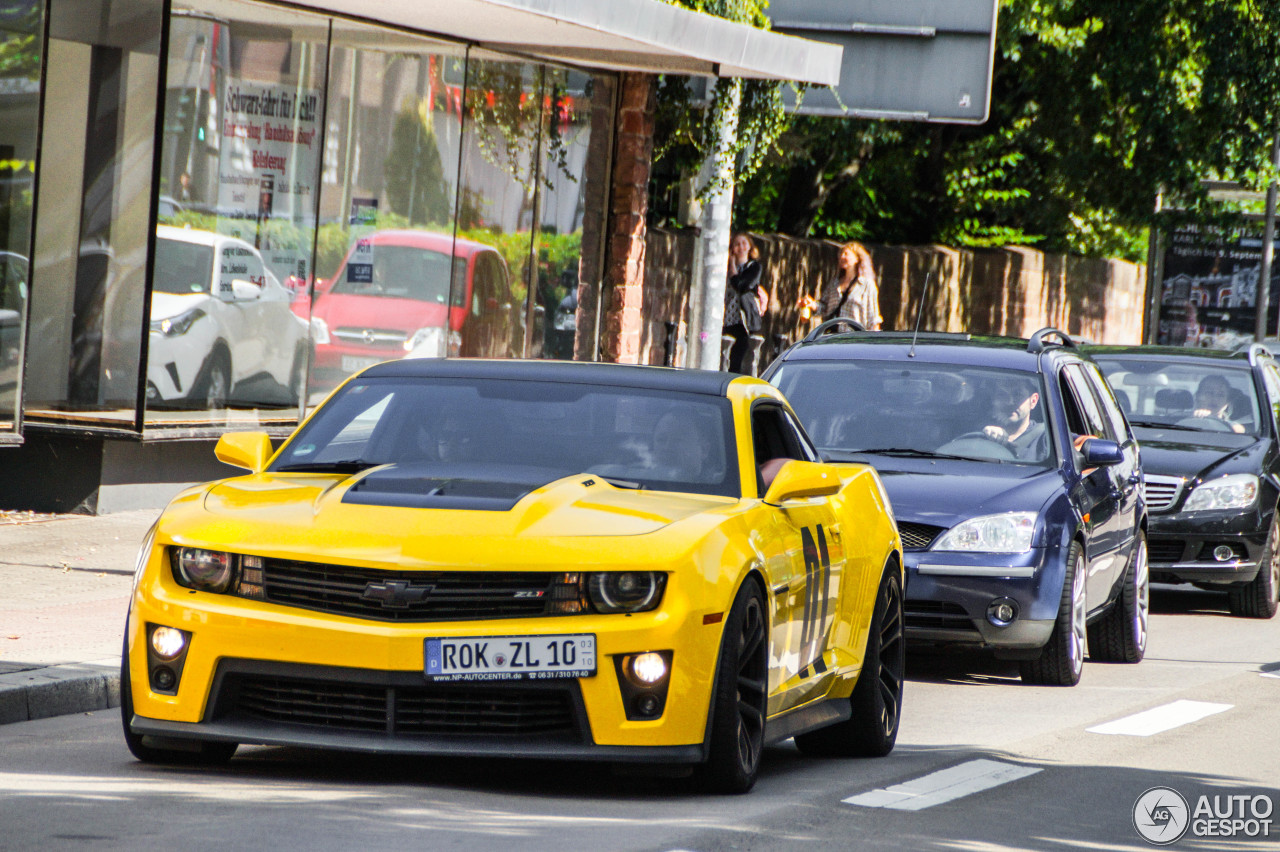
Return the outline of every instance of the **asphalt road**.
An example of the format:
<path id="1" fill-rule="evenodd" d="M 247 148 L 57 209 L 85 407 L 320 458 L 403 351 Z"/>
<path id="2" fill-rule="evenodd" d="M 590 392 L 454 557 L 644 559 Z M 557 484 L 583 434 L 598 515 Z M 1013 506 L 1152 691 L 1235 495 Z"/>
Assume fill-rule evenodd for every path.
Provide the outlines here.
<path id="1" fill-rule="evenodd" d="M 802 757 L 789 743 L 769 750 L 755 791 L 743 797 L 698 795 L 684 779 L 621 777 L 602 766 L 543 762 L 389 759 L 287 749 L 244 748 L 228 766 L 210 770 L 163 769 L 134 762 L 120 738 L 118 712 L 108 711 L 0 726 L 0 849 L 249 849 L 684 850 L 773 849 L 1040 850 L 1152 849 L 1134 826 L 1135 802 L 1150 788 L 1165 787 L 1185 800 L 1187 832 L 1168 849 L 1280 850 L 1280 620 L 1252 621 L 1227 617 L 1224 598 L 1195 591 L 1160 589 L 1154 594 L 1149 656 L 1140 666 L 1089 664 L 1076 688 L 1023 687 L 1012 667 L 979 655 L 910 656 L 902 731 L 894 754 L 879 760 L 815 760 Z M 1149 831 L 1170 831 L 1151 820 L 1177 798 L 1157 790 L 1138 813 Z M 1202 810 L 1246 814 L 1232 837 L 1195 836 L 1231 823 L 1210 822 Z"/>

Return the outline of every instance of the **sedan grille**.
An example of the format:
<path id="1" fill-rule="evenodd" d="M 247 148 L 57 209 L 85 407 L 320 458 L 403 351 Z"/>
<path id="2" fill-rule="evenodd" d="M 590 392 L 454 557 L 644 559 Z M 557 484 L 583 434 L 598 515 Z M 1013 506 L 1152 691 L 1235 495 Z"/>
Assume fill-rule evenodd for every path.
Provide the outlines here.
<path id="1" fill-rule="evenodd" d="M 552 586 L 560 575 L 547 572 L 501 572 L 391 571 L 263 558 L 266 601 L 333 614 L 383 621 L 416 622 L 525 617 L 551 614 L 555 596 Z"/>
<path id="2" fill-rule="evenodd" d="M 235 677 L 230 700 L 220 706 L 220 713 L 271 722 L 303 725 L 341 731 L 385 733 L 391 735 L 501 735 L 524 737 L 577 733 L 570 697 L 566 691 L 503 686 L 499 688 L 447 685 L 388 686 L 333 682 L 281 676 L 246 675 Z"/>
<path id="3" fill-rule="evenodd" d="M 898 522 L 898 527 L 904 549 L 909 550 L 921 550 L 926 548 L 947 528 L 917 523 Z"/>
<path id="4" fill-rule="evenodd" d="M 1144 475 L 1144 492 L 1147 509 L 1151 511 L 1162 511 L 1171 507 L 1177 500 L 1186 480 L 1180 477 L 1152 475 Z"/>

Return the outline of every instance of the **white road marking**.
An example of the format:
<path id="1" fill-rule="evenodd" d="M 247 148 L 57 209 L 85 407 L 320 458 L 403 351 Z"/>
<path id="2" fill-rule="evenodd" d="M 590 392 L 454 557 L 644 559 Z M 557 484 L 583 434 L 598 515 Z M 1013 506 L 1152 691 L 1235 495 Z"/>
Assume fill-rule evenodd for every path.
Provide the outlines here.
<path id="1" fill-rule="evenodd" d="M 1260 673 L 1262 677 L 1280 679 L 1280 672 L 1267 671 L 1269 672 L 1262 672 Z"/>
<path id="2" fill-rule="evenodd" d="M 1183 700 L 1178 701 L 1087 729 L 1088 732 L 1112 735 L 1149 736 L 1200 720 L 1209 716 L 1232 709 L 1233 705 Z"/>
<path id="3" fill-rule="evenodd" d="M 936 772 L 911 781 L 843 799 L 846 804 L 911 811 L 917 811 L 988 789 L 1040 772 L 1039 768 L 1029 767 L 983 759 L 978 759 Z"/>

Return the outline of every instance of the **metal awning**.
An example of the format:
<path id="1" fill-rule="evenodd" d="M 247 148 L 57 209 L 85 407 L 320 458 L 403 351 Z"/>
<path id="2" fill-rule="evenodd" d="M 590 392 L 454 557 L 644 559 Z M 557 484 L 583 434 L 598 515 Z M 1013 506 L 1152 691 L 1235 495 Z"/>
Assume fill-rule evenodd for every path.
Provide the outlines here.
<path id="1" fill-rule="evenodd" d="M 837 46 L 775 33 L 651 0 L 376 0 L 293 0 L 295 5 L 475 43 L 489 49 L 592 67 L 658 73 L 787 80 L 830 86 L 839 82 L 842 50 Z"/>

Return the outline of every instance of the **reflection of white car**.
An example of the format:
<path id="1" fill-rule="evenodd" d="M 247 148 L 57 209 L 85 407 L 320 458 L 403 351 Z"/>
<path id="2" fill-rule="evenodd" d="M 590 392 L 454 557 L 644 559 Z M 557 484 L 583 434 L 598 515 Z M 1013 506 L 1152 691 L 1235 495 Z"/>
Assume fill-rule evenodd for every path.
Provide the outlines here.
<path id="1" fill-rule="evenodd" d="M 266 267 L 259 252 L 244 241 L 207 231 L 158 226 L 151 307 L 147 384 L 147 396 L 149 404 L 194 403 L 211 408 L 223 407 L 232 395 L 245 397 L 244 402 L 263 404 L 286 404 L 297 401 L 307 354 L 307 325 L 290 311 L 291 294 Z"/>

